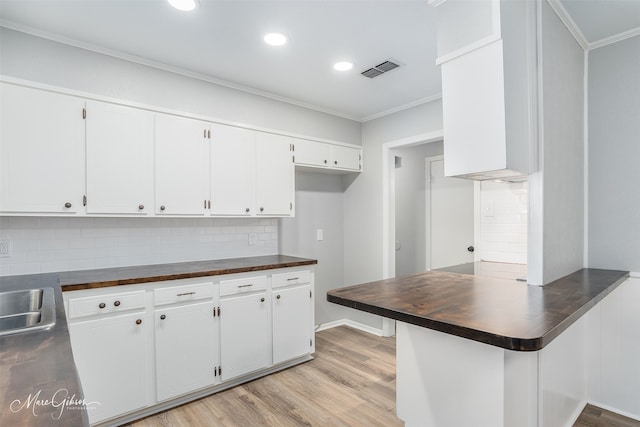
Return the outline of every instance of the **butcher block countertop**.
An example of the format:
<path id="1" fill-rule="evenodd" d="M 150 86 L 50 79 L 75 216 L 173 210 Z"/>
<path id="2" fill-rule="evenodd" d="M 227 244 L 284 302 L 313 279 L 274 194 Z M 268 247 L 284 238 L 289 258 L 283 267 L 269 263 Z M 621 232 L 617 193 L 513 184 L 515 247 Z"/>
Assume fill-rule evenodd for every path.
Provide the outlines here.
<path id="1" fill-rule="evenodd" d="M 89 425 L 88 419 L 83 400 L 83 393 L 74 362 L 62 296 L 62 291 L 97 288 L 177 279 L 249 272 L 317 264 L 316 260 L 279 255 L 264 256 L 104 269 L 0 277 L 0 291 L 7 291 L 50 287 L 54 288 L 56 307 L 56 323 L 51 329 L 4 336 L 0 337 L 0 426 L 57 426 L 72 427 Z"/>
<path id="2" fill-rule="evenodd" d="M 619 285 L 628 278 L 629 273 L 625 271 L 582 269 L 544 286 L 532 286 L 512 279 L 496 278 L 445 271 L 432 271 L 415 275 L 384 280 L 332 290 L 326 295 L 328 301 L 388 318 L 454 335 L 510 350 L 523 351 L 537 351 L 543 348 Z"/>

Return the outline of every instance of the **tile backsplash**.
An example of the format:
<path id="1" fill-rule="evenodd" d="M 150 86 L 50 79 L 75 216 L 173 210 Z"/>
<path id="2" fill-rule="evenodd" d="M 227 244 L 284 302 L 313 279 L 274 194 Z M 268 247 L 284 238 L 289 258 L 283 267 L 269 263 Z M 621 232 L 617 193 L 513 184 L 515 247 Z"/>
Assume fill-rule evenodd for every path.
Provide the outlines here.
<path id="1" fill-rule="evenodd" d="M 0 257 L 0 276 L 138 265 L 278 254 L 278 218 L 242 218 L 232 219 L 210 218 L 124 218 L 0 217 L 0 240 L 10 242 L 10 257 Z M 256 238 L 255 245 L 249 245 L 249 236 L 254 232 Z"/>
<path id="2" fill-rule="evenodd" d="M 518 183 L 511 183 L 484 181 L 480 185 L 480 219 L 479 224 L 480 228 L 479 235 L 480 241 L 476 246 L 480 260 L 488 261 L 527 264 L 527 233 L 528 211 L 528 186 L 526 182 Z"/>

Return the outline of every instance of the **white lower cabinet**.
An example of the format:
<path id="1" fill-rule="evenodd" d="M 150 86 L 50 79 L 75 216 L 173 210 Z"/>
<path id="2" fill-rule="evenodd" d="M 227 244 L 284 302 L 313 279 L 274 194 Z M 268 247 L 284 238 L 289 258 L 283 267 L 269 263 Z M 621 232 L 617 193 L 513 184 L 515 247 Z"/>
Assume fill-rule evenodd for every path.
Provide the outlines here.
<path id="1" fill-rule="evenodd" d="M 290 288 L 274 289 L 272 293 L 273 315 L 273 363 L 277 364 L 303 355 L 310 352 L 313 344 L 311 324 L 305 320 L 311 318 L 312 297 L 311 286 L 307 285 Z"/>
<path id="2" fill-rule="evenodd" d="M 228 380 L 251 380 L 281 369 L 284 365 L 306 360 L 314 352 L 313 285 L 313 268 L 293 267 L 255 273 L 234 274 L 72 291 L 63 293 L 74 358 L 86 400 L 89 404 L 88 416 L 91 424 L 104 423 L 119 424 L 154 412 L 160 409 L 224 389 Z"/>
<path id="3" fill-rule="evenodd" d="M 185 306 L 157 308 L 154 312 L 156 364 L 156 378 L 157 400 L 162 401 L 182 395 L 205 387 L 214 385 L 218 381 L 219 357 L 219 333 L 214 301 L 207 302 L 190 304 Z"/>
<path id="4" fill-rule="evenodd" d="M 222 380 L 224 381 L 271 365 L 271 339 L 270 316 L 270 304 L 267 292 L 259 292 L 246 295 L 221 298 L 220 304 L 221 312 L 221 356 Z"/>
<path id="5" fill-rule="evenodd" d="M 92 424 L 145 407 L 150 403 L 147 393 L 148 376 L 147 369 L 149 358 L 147 347 L 149 336 L 147 332 L 148 328 L 144 311 L 105 318 L 70 323 L 69 328 L 74 358 L 88 407 L 88 417 Z"/>

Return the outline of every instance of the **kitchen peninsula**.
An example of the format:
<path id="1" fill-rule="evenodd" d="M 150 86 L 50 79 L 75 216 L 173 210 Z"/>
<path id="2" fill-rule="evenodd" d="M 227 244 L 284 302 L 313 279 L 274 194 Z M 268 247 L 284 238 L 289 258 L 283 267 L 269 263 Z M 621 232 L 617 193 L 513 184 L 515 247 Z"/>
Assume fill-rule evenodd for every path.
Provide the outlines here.
<path id="1" fill-rule="evenodd" d="M 478 276 L 445 271 L 436 271 L 352 286 L 329 291 L 327 301 L 397 320 L 397 415 L 409 426 L 522 426 L 565 425 L 567 415 L 581 410 L 584 403 L 582 397 L 574 393 L 573 383 L 582 381 L 583 373 L 576 359 L 584 358 L 585 314 L 628 278 L 628 272 L 592 269 L 583 269 L 542 287 L 530 286 L 514 280 Z"/>

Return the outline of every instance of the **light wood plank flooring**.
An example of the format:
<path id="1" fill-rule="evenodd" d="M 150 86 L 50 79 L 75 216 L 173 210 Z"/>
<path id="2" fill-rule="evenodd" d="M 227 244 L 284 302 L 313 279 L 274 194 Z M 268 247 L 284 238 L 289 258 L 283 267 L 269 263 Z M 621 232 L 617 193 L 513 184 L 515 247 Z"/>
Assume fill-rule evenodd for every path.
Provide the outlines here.
<path id="1" fill-rule="evenodd" d="M 381 338 L 347 327 L 339 327 L 317 333 L 314 360 L 231 389 L 133 423 L 131 427 L 227 426 L 232 427 L 279 426 L 380 426 L 391 427 L 404 425 L 395 415 L 395 338 Z M 623 417 L 588 404 L 573 427 L 640 427 L 640 422 Z"/>

